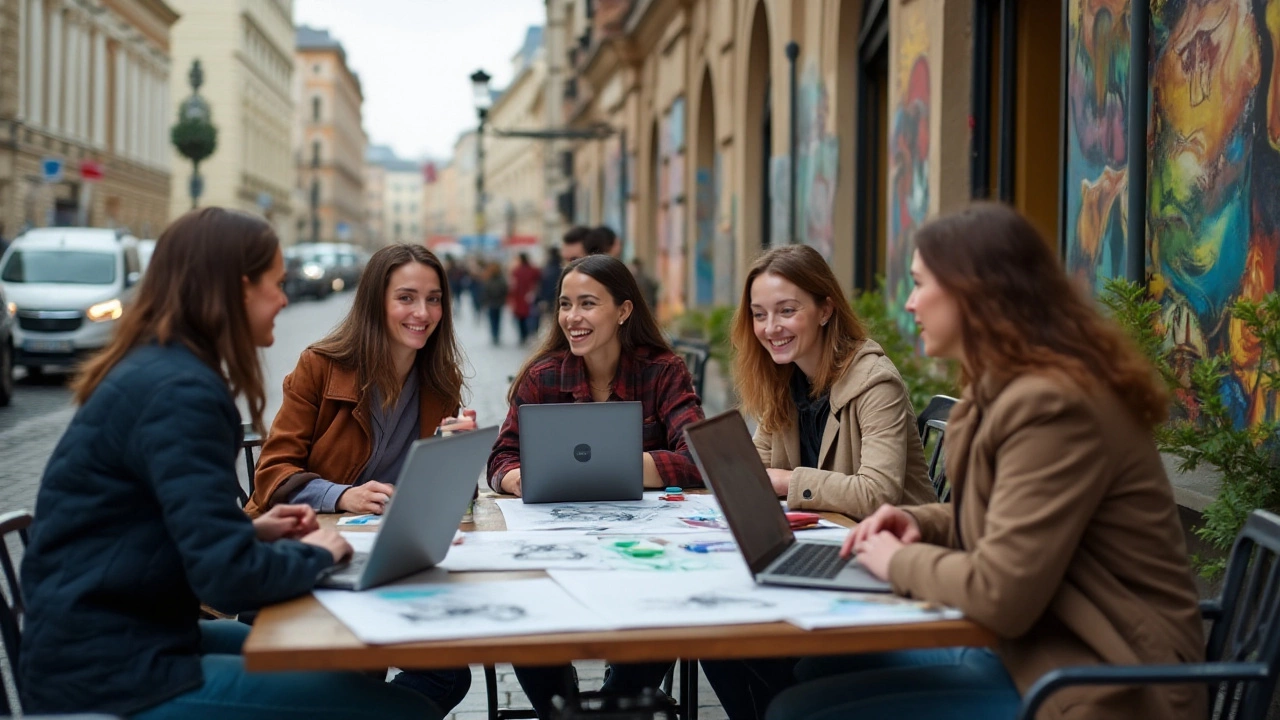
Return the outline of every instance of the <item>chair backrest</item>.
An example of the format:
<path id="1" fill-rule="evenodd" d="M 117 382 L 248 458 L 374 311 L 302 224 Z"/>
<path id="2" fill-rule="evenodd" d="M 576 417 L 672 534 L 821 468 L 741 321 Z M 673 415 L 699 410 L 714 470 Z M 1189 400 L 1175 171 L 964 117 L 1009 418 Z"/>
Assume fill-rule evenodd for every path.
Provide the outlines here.
<path id="1" fill-rule="evenodd" d="M 682 357 L 692 377 L 695 393 L 702 398 L 705 380 L 706 366 L 710 350 L 709 345 L 703 342 L 681 339 L 677 339 L 672 342 L 673 350 Z"/>
<path id="2" fill-rule="evenodd" d="M 917 417 L 918 432 L 923 440 L 926 436 L 927 425 L 930 420 L 946 421 L 952 408 L 957 402 L 956 398 L 943 395 L 936 395 L 930 399 L 927 406 Z"/>
<path id="3" fill-rule="evenodd" d="M 242 426 L 243 437 L 241 445 L 244 456 L 248 488 L 247 493 L 242 486 L 236 485 L 242 507 L 247 504 L 255 488 L 254 481 L 256 466 L 255 448 L 259 448 L 263 443 L 263 438 L 253 428 L 252 424 L 245 422 Z"/>
<path id="4" fill-rule="evenodd" d="M 940 502 L 948 502 L 951 492 L 951 487 L 946 477 L 945 459 L 943 449 L 943 443 L 946 427 L 946 421 L 938 419 L 928 419 L 925 424 L 922 436 L 922 444 L 926 454 L 928 475 Z"/>
<path id="5" fill-rule="evenodd" d="M 18 673 L 22 620 L 25 607 L 14 561 L 10 554 L 8 542 L 10 535 L 16 534 L 25 550 L 28 540 L 28 529 L 33 519 L 30 511 L 20 510 L 0 515 L 0 540 L 4 546 L 0 556 L 0 567 L 3 571 L 4 589 L 4 602 L 0 603 L 0 631 L 13 680 L 17 688 L 19 679 Z M 13 707 L 21 707 L 16 697 L 11 705 L 5 691 L 0 690 L 0 701 L 5 704 L 1 709 L 8 715 Z"/>
<path id="6" fill-rule="evenodd" d="M 1265 664 L 1269 671 L 1266 682 L 1224 682 L 1217 685 L 1217 696 L 1211 696 L 1214 705 L 1222 704 L 1216 718 L 1262 718 L 1267 716 L 1280 667 L 1280 516 L 1263 510 L 1254 510 L 1234 544 L 1227 566 L 1222 594 L 1217 602 L 1207 604 L 1206 617 L 1213 619 L 1206 650 L 1206 659 L 1210 662 L 1248 662 Z"/>

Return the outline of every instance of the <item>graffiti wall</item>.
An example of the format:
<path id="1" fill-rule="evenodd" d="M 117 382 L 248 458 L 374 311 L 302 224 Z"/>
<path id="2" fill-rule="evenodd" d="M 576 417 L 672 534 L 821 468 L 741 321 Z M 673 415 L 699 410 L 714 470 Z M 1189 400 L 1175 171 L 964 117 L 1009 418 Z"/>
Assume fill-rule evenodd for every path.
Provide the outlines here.
<path id="1" fill-rule="evenodd" d="M 796 176 L 797 182 L 797 240 L 818 249 L 830 263 L 834 247 L 834 203 L 838 172 L 839 142 L 831 126 L 831 108 L 827 87 L 818 70 L 816 62 L 811 61 L 806 69 L 799 91 L 798 139 Z"/>
<path id="2" fill-rule="evenodd" d="M 1068 271 L 1095 290 L 1103 279 L 1124 275 L 1127 234 L 1128 91 L 1130 60 L 1130 0 L 1068 0 L 1067 51 L 1068 56 L 1065 206 L 1065 261 Z"/>
<path id="3" fill-rule="evenodd" d="M 719 157 L 717 153 L 712 167 L 698 167 L 695 173 L 695 225 L 696 233 L 694 253 L 695 261 L 694 274 L 695 284 L 694 303 L 698 306 L 711 305 L 715 300 L 715 237 L 718 208 L 717 203 L 720 191 L 719 182 Z"/>
<path id="4" fill-rule="evenodd" d="M 933 86 L 931 75 L 931 34 L 927 19 L 934 2 L 916 0 L 902 4 L 896 29 L 897 37 L 894 45 L 890 80 L 889 195 L 886 271 L 886 300 L 890 313 L 904 329 L 914 332 L 914 322 L 904 307 L 911 290 L 910 265 L 913 251 L 912 232 L 924 222 L 931 208 L 930 165 L 932 146 L 931 113 Z"/>
<path id="5" fill-rule="evenodd" d="M 1194 358 L 1225 352 L 1232 360 L 1225 396 L 1239 423 L 1250 423 L 1277 416 L 1277 408 L 1262 396 L 1257 375 L 1258 343 L 1230 318 L 1229 307 L 1239 298 L 1257 299 L 1276 288 L 1280 234 L 1280 70 L 1280 0 L 1167 0 L 1152 4 L 1150 194 L 1147 219 L 1150 244 L 1148 258 L 1153 290 L 1162 302 L 1164 327 L 1183 369 Z"/>
<path id="6" fill-rule="evenodd" d="M 675 100 L 663 119 L 660 140 L 659 194 L 661 211 L 657 220 L 659 229 L 658 260 L 658 275 L 662 287 L 658 310 L 660 319 L 665 321 L 684 312 L 687 283 L 684 202 L 685 144 L 685 108 L 684 97 Z"/>

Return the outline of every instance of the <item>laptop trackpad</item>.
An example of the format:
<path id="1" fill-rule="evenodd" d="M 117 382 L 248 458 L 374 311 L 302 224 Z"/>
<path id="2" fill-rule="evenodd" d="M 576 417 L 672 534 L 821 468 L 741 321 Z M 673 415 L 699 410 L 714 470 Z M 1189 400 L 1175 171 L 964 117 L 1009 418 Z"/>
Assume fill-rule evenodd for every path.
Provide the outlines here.
<path id="1" fill-rule="evenodd" d="M 876 577 L 856 562 L 849 562 L 832 580 L 840 586 L 868 592 L 892 592 L 891 584 Z"/>

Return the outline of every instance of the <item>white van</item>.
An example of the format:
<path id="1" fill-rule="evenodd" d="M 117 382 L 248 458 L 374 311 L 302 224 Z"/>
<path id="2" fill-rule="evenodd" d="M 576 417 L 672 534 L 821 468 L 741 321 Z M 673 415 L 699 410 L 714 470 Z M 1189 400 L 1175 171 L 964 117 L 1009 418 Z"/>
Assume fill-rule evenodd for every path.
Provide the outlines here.
<path id="1" fill-rule="evenodd" d="M 127 310 L 142 272 L 135 237 L 115 229 L 54 227 L 30 230 L 15 240 L 0 260 L 0 281 L 11 312 L 17 320 L 14 336 L 17 363 L 25 366 L 31 375 L 39 374 L 48 365 L 70 366 L 107 344 L 117 321 Z"/>

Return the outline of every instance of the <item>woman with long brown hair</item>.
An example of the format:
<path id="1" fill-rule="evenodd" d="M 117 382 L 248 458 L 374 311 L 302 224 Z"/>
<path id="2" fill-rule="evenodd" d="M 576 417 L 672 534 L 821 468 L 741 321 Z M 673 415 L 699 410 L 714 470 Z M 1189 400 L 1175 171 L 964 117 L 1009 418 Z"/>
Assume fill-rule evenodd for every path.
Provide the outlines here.
<path id="1" fill-rule="evenodd" d="M 108 346 L 84 366 L 72 387 L 80 408 L 54 452 L 43 477 L 21 575 L 26 607 L 19 672 L 24 711 L 37 714 L 98 712 L 154 720 L 177 718 L 274 718 L 283 713 L 353 717 L 440 718 L 441 711 L 420 695 L 356 672 L 247 674 L 239 652 L 250 628 L 234 621 L 200 622 L 200 601 L 228 612 L 250 610 L 309 592 L 320 573 L 348 555 L 351 547 L 333 530 L 320 530 L 312 509 L 281 504 L 251 522 L 237 506 L 235 462 L 241 431 L 235 396 L 245 397 L 253 425 L 261 429 L 264 391 L 256 349 L 273 344 L 274 318 L 285 305 L 283 259 L 276 236 L 262 218 L 218 208 L 205 208 L 182 216 L 161 233 L 148 272 Z"/>
<path id="2" fill-rule="evenodd" d="M 304 350 L 294 371 L 284 379 L 284 400 L 264 443 L 255 475 L 255 492 L 246 510 L 252 517 L 281 502 L 306 504 L 320 513 L 346 512 L 380 514 L 396 490 L 393 485 L 412 443 L 445 427 L 452 431 L 475 429 L 473 411 L 456 419 L 463 391 L 462 357 L 454 335 L 452 297 L 444 268 L 434 253 L 418 245 L 396 244 L 379 249 L 369 260 L 357 286 L 354 303 L 342 322 L 328 336 Z M 391 681 L 428 695 L 446 713 L 464 698 L 470 685 L 470 671 L 465 669 L 402 672 Z"/>
<path id="3" fill-rule="evenodd" d="M 545 341 L 519 371 L 509 395 L 510 409 L 488 461 L 488 479 L 493 490 L 517 495 L 521 494 L 519 408 L 523 404 L 631 401 L 642 403 L 644 485 L 649 488 L 700 486 L 701 479 L 682 434 L 684 427 L 704 417 L 688 370 L 667 344 L 630 270 L 620 261 L 607 255 L 590 255 L 571 262 L 563 272 L 557 289 L 559 330 L 550 332 Z M 551 699 L 556 693 L 568 698 L 577 686 L 572 667 L 515 667 L 516 675 L 540 718 L 552 717 Z M 604 687 L 607 691 L 632 692 L 658 687 L 670 666 L 669 662 L 614 665 L 609 668 Z"/>
<path id="4" fill-rule="evenodd" d="M 1173 494 L 1152 437 L 1152 428 L 1165 417 L 1168 397 L 1154 370 L 1127 338 L 1070 284 L 1048 242 L 1019 213 L 1001 205 L 981 204 L 929 222 L 916 231 L 912 275 L 916 285 L 905 308 L 914 315 L 927 355 L 956 359 L 963 368 L 963 398 L 951 412 L 945 440 L 947 474 L 953 487 L 953 503 L 881 508 L 852 531 L 843 548 L 900 594 L 954 606 L 1001 638 L 995 651 L 977 648 L 864 655 L 833 662 L 803 661 L 796 675 L 813 680 L 781 694 L 769 709 L 770 719 L 890 716 L 901 719 L 1014 718 L 1023 692 L 1047 671 L 1071 665 L 1177 663 L 1201 660 L 1204 646 L 1195 590 Z M 1186 719 L 1205 716 L 1205 686 L 1076 687 L 1051 696 L 1047 717 Z"/>

